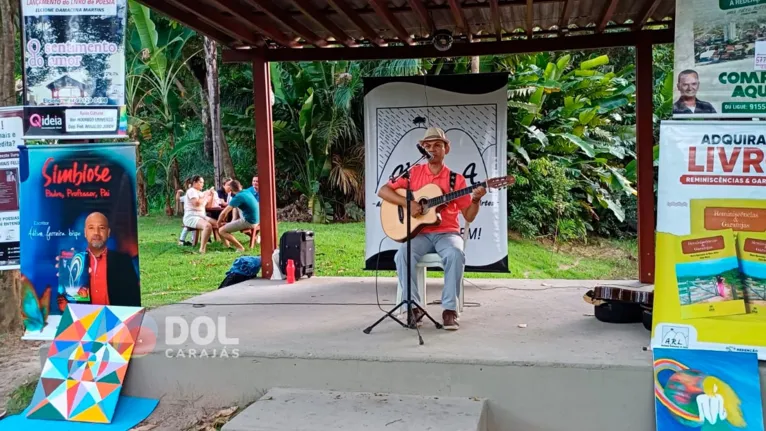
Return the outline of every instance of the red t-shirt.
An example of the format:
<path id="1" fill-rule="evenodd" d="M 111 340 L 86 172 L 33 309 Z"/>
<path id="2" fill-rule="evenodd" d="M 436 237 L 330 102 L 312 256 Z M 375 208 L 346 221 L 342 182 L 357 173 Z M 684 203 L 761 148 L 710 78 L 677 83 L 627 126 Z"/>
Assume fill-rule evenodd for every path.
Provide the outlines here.
<path id="1" fill-rule="evenodd" d="M 442 221 L 439 225 L 425 227 L 420 233 L 441 233 L 460 232 L 460 226 L 458 217 L 462 210 L 471 205 L 471 195 L 469 194 L 448 202 L 440 212 Z M 427 164 L 417 165 L 410 169 L 411 183 L 410 188 L 414 192 L 426 185 L 433 183 L 440 187 L 440 188 L 445 195 L 450 192 L 450 170 L 444 165 L 440 172 L 434 176 Z M 400 178 L 393 182 L 389 181 L 389 186 L 394 190 L 406 188 L 408 179 Z M 465 179 L 461 174 L 457 174 L 454 189 L 454 191 L 461 190 L 467 187 Z"/>
<path id="2" fill-rule="evenodd" d="M 106 249 L 98 258 L 91 253 L 90 254 L 90 291 L 92 304 L 99 305 L 110 305 L 107 286 L 107 250 Z"/>

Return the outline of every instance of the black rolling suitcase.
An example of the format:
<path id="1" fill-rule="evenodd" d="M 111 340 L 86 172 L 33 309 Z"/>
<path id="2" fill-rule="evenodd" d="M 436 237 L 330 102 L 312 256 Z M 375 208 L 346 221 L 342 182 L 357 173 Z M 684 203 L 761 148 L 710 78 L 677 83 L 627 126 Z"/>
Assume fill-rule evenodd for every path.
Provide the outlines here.
<path id="1" fill-rule="evenodd" d="M 315 255 L 314 232 L 305 230 L 294 230 L 283 233 L 280 239 L 279 249 L 280 251 L 280 269 L 283 275 L 287 276 L 287 265 L 289 260 L 292 259 L 295 266 L 295 279 L 297 280 L 305 275 L 310 278 L 315 273 Z"/>

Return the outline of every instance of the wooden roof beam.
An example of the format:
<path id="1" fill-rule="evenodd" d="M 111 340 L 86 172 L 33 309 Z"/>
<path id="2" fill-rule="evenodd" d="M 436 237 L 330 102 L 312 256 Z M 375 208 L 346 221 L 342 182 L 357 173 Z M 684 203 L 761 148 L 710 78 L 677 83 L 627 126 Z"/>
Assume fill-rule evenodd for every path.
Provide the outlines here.
<path id="1" fill-rule="evenodd" d="M 251 62 L 254 55 L 264 55 L 268 61 L 278 62 L 289 61 L 377 60 L 483 56 L 543 52 L 577 51 L 626 46 L 635 46 L 639 38 L 646 38 L 654 44 L 668 44 L 674 41 L 674 30 L 670 28 L 661 30 L 646 30 L 639 32 L 622 32 L 610 33 L 607 38 L 602 34 L 579 35 L 564 37 L 539 38 L 522 40 L 506 40 L 502 42 L 491 42 L 454 44 L 451 49 L 446 52 L 439 51 L 431 44 L 412 46 L 394 46 L 383 49 L 373 48 L 292 49 L 276 49 L 224 50 L 223 59 L 225 63 Z"/>
<path id="2" fill-rule="evenodd" d="M 175 0 L 164 0 L 168 3 L 179 9 L 184 10 L 196 16 L 201 20 L 206 22 L 221 32 L 248 43 L 254 46 L 265 46 L 265 42 L 260 36 L 249 31 L 240 23 L 234 22 L 230 22 L 225 25 L 220 25 L 220 22 L 224 22 L 222 15 L 218 10 L 203 3 L 196 3 L 193 7 L 186 4 L 181 1 Z"/>
<path id="3" fill-rule="evenodd" d="M 408 2 L 413 11 L 417 14 L 421 23 L 428 31 L 429 35 L 433 35 L 435 30 L 435 26 L 433 20 L 429 14 L 422 0 L 408 0 Z"/>
<path id="4" fill-rule="evenodd" d="M 565 2 L 562 10 L 562 14 L 559 21 L 558 26 L 559 32 L 561 32 L 568 29 L 569 18 L 572 10 L 574 1 L 572 0 L 565 0 Z"/>
<path id="5" fill-rule="evenodd" d="M 633 29 L 635 31 L 641 30 L 648 20 L 654 13 L 661 2 L 661 0 L 654 0 L 649 2 L 637 21 Z"/>
<path id="6" fill-rule="evenodd" d="M 248 27 L 255 31 L 262 34 L 280 44 L 286 47 L 297 48 L 298 44 L 274 25 L 261 17 L 256 15 L 253 10 L 250 10 L 233 0 L 212 0 L 222 9 L 232 15 L 235 20 L 238 20 Z"/>
<path id="7" fill-rule="evenodd" d="M 358 46 L 355 40 L 347 34 L 330 20 L 325 14 L 314 6 L 310 0 L 292 0 L 298 9 L 308 18 L 314 21 L 328 32 L 333 35 L 337 41 L 347 47 L 354 47 Z"/>
<path id="8" fill-rule="evenodd" d="M 613 16 L 617 6 L 619 0 L 610 0 L 603 12 L 599 23 L 596 32 L 598 33 L 602 33 Z"/>
<path id="9" fill-rule="evenodd" d="M 289 14 L 278 7 L 270 0 L 244 0 L 245 3 L 262 10 L 273 19 L 279 21 L 297 34 L 318 47 L 327 47 L 329 43 L 301 24 Z"/>
<path id="10" fill-rule="evenodd" d="M 385 0 L 369 0 L 370 4 L 375 10 L 379 17 L 388 23 L 401 41 L 409 45 L 414 45 L 414 42 L 410 36 L 399 21 L 388 8 Z"/>
<path id="11" fill-rule="evenodd" d="M 533 34 L 534 12 L 533 0 L 527 0 L 526 9 L 526 33 L 528 38 L 531 38 Z"/>
<path id="12" fill-rule="evenodd" d="M 498 0 L 489 0 L 492 18 L 493 18 L 494 29 L 496 34 L 496 41 L 502 41 L 503 32 L 501 22 L 501 17 L 499 9 L 499 5 Z"/>
<path id="13" fill-rule="evenodd" d="M 472 38 L 472 33 L 464 12 L 459 1 L 460 0 L 448 0 L 449 5 L 457 27 L 471 40 Z"/>
<path id="14" fill-rule="evenodd" d="M 388 45 L 356 12 L 345 0 L 327 0 L 327 2 L 334 10 L 343 15 L 351 22 L 374 44 L 380 47 L 384 47 Z"/>
<path id="15" fill-rule="evenodd" d="M 178 10 L 169 6 L 164 0 L 136 0 L 139 2 L 170 19 L 181 21 L 188 27 L 202 34 L 204 34 L 219 43 L 226 46 L 231 46 L 235 40 L 230 36 L 223 33 L 207 24 L 195 16 Z"/>

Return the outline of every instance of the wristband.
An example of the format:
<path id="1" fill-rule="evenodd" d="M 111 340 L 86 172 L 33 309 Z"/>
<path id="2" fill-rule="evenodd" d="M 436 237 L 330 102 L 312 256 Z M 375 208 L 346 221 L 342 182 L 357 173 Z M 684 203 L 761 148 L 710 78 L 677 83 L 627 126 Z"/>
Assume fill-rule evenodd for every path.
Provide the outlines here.
<path id="1" fill-rule="evenodd" d="M 480 202 L 481 200 L 481 198 L 474 198 L 476 199 L 472 199 L 472 203 L 476 204 Z"/>

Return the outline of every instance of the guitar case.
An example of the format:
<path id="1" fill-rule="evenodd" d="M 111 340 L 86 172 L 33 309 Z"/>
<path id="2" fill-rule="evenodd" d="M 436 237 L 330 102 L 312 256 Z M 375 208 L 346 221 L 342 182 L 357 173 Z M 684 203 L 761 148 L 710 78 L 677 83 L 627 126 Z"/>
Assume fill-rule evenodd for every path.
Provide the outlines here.
<path id="1" fill-rule="evenodd" d="M 597 320 L 609 323 L 643 323 L 646 327 L 646 311 L 652 307 L 653 303 L 653 292 L 642 291 L 619 287 L 601 286 L 597 286 L 595 289 L 587 293 L 585 299 L 594 306 L 594 314 Z M 649 316 L 649 325 L 651 328 L 651 313 Z"/>
<path id="2" fill-rule="evenodd" d="M 279 245 L 280 265 L 280 270 L 286 277 L 288 261 L 292 259 L 295 267 L 295 279 L 298 280 L 304 275 L 310 278 L 314 275 L 315 269 L 315 255 L 314 232 L 306 230 L 295 230 L 286 232 L 281 236 Z"/>

